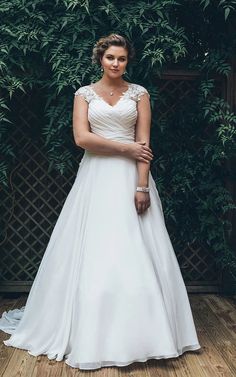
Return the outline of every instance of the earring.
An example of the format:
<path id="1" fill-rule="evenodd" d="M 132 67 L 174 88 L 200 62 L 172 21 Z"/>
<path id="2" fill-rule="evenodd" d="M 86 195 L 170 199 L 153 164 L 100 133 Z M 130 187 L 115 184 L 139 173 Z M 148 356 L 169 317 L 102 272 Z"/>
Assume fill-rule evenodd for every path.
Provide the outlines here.
<path id="1" fill-rule="evenodd" d="M 105 71 L 104 70 L 102 66 L 101 68 L 101 72 Z"/>
<path id="2" fill-rule="evenodd" d="M 126 69 L 123 74 L 126 75 L 124 74 L 128 74 L 127 73 Z"/>

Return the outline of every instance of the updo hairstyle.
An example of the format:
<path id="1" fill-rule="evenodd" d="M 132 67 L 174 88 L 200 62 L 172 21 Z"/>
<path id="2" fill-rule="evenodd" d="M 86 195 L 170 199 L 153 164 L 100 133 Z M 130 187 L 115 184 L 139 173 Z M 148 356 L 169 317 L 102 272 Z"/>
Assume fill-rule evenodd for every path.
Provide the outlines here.
<path id="1" fill-rule="evenodd" d="M 99 65 L 101 64 L 101 60 L 106 50 L 111 46 L 117 46 L 122 47 L 126 49 L 128 53 L 128 61 L 132 60 L 134 58 L 135 52 L 134 48 L 130 42 L 124 37 L 120 35 L 116 34 L 111 34 L 107 36 L 100 38 L 95 45 L 93 49 L 92 60 L 92 62 Z"/>

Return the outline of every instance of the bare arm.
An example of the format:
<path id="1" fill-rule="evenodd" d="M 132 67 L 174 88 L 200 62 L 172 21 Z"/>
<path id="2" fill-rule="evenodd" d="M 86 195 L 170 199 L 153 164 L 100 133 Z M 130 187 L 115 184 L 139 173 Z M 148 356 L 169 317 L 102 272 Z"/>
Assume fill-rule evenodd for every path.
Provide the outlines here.
<path id="1" fill-rule="evenodd" d="M 153 157 L 151 149 L 144 145 L 136 143 L 127 144 L 110 140 L 95 134 L 91 132 L 89 123 L 88 118 L 88 104 L 85 100 L 82 95 L 76 95 L 74 99 L 73 116 L 73 132 L 75 143 L 82 148 L 97 154 L 106 155 L 122 155 L 130 158 L 143 160 L 146 165 Z"/>
<path id="2" fill-rule="evenodd" d="M 150 135 L 151 115 L 151 111 L 149 97 L 147 92 L 140 97 L 140 101 L 138 103 L 138 116 L 136 125 L 135 140 L 138 141 L 145 141 L 147 146 L 149 146 L 150 140 Z M 144 163 L 140 161 L 137 161 L 138 176 L 138 180 L 137 185 L 140 186 L 148 186 L 149 177 L 150 163 Z"/>
<path id="3" fill-rule="evenodd" d="M 147 92 L 140 97 L 140 101 L 138 103 L 138 116 L 136 126 L 136 130 L 135 137 L 136 141 L 144 141 L 148 147 L 149 146 L 150 140 L 151 111 L 149 96 Z M 143 187 L 148 187 L 149 178 L 150 162 L 144 163 L 141 161 L 137 161 L 138 178 L 137 185 Z M 143 214 L 147 210 L 150 205 L 150 194 L 142 192 L 135 192 L 135 203 L 136 209 L 138 214 Z"/>

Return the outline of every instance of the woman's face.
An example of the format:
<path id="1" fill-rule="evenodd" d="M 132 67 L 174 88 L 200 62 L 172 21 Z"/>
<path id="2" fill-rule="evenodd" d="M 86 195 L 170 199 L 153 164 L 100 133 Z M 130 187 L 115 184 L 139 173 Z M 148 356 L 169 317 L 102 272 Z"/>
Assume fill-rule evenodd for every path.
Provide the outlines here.
<path id="1" fill-rule="evenodd" d="M 122 76 L 122 75 L 125 71 L 128 61 L 128 53 L 126 49 L 122 47 L 118 46 L 110 46 L 105 52 L 101 60 L 101 64 L 104 70 L 104 74 L 105 74 L 112 78 L 116 78 Z"/>

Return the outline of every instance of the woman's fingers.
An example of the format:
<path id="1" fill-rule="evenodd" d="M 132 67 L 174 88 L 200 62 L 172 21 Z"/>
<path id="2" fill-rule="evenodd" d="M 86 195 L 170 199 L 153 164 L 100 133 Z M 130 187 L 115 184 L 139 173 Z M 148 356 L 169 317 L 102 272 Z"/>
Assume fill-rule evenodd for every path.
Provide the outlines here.
<path id="1" fill-rule="evenodd" d="M 149 153 L 142 153 L 142 157 L 150 159 L 150 160 L 153 159 L 153 155 Z"/>
<path id="2" fill-rule="evenodd" d="M 152 149 L 148 147 L 144 146 L 142 146 L 142 148 L 143 150 L 152 154 Z"/>
<path id="3" fill-rule="evenodd" d="M 142 200 L 139 200 L 136 196 L 135 199 L 135 203 L 136 209 L 138 214 L 141 214 L 145 212 L 150 206 L 150 199 L 149 194 L 146 199 Z"/>
<path id="4" fill-rule="evenodd" d="M 151 148 L 145 145 L 145 143 L 141 142 L 136 142 L 141 145 L 142 149 L 146 150 L 147 151 L 152 153 L 152 152 Z"/>
<path id="5" fill-rule="evenodd" d="M 149 162 L 154 158 L 149 155 L 143 154 L 139 157 L 140 162 L 141 161 L 144 161 Z"/>
<path id="6" fill-rule="evenodd" d="M 138 159 L 138 161 L 145 162 L 145 163 L 149 163 L 150 161 L 149 160 L 144 158 L 145 157 L 140 156 Z"/>
<path id="7" fill-rule="evenodd" d="M 148 156 L 149 158 L 153 158 L 153 154 L 149 152 L 143 151 L 141 153 L 142 156 Z"/>
<path id="8" fill-rule="evenodd" d="M 150 205 L 149 205 L 146 203 L 138 203 L 137 206 L 137 210 L 138 214 L 141 214 L 145 212 Z"/>
<path id="9" fill-rule="evenodd" d="M 143 149 L 152 153 L 152 152 L 151 148 L 144 145 L 145 146 L 142 146 Z"/>
<path id="10" fill-rule="evenodd" d="M 143 153 L 147 154 L 151 157 L 153 157 L 153 154 L 151 150 L 145 150 L 147 149 L 143 150 Z"/>

